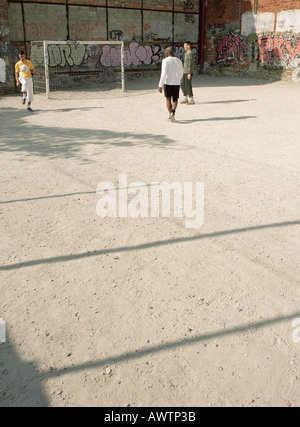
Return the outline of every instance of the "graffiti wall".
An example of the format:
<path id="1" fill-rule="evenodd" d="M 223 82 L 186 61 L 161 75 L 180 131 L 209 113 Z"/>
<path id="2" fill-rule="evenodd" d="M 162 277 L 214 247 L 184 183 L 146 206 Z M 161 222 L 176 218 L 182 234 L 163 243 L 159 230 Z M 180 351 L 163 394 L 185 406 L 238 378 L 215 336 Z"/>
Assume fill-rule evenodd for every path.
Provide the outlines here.
<path id="1" fill-rule="evenodd" d="M 98 83 L 109 82 L 121 82 L 121 46 L 107 42 L 103 43 L 86 43 L 70 42 L 65 44 L 52 41 L 47 45 L 48 61 L 48 68 L 50 79 L 50 90 L 57 90 L 57 88 L 68 88 L 80 86 L 85 87 Z M 130 80 L 137 79 L 145 75 L 146 71 L 160 71 L 161 67 L 161 62 L 165 55 L 165 49 L 168 44 L 153 44 L 147 45 L 132 41 L 124 48 L 124 55 L 125 79 Z M 29 56 L 34 65 L 40 72 L 45 73 L 44 66 L 45 61 L 44 54 L 44 47 L 43 42 L 32 42 L 29 52 Z M 183 45 L 175 45 L 175 53 L 178 58 L 182 60 L 184 56 L 184 49 Z M 197 58 L 197 48 L 193 47 L 195 62 Z M 44 87 L 40 89 L 44 92 Z"/>
<path id="2" fill-rule="evenodd" d="M 121 64 L 121 48 L 112 44 L 79 44 L 75 42 L 71 44 L 56 44 L 51 42 L 48 46 L 48 64 L 50 68 L 68 68 L 71 72 L 72 68 L 84 67 L 84 69 L 95 69 L 102 68 L 106 69 L 113 68 L 120 68 Z M 132 41 L 124 50 L 124 63 L 125 69 L 138 68 L 150 68 L 157 69 L 164 57 L 164 53 L 166 45 L 157 44 L 153 45 L 147 45 Z M 29 53 L 30 58 L 36 67 L 44 65 L 44 48 L 42 42 L 32 42 Z M 183 45 L 175 45 L 175 54 L 179 59 L 183 60 L 185 51 Z M 197 48 L 193 46 L 192 50 L 196 61 L 197 57 Z"/>
<path id="3" fill-rule="evenodd" d="M 260 65 L 268 67 L 286 68 L 291 67 L 295 67 L 299 64 L 300 58 L 300 34 L 295 35 L 295 34 L 288 33 L 283 35 L 270 34 L 265 36 L 259 36 L 258 39 L 259 52 L 258 61 Z"/>
<path id="4" fill-rule="evenodd" d="M 283 6 L 278 2 L 273 2 L 262 0 L 255 2 L 235 0 L 228 2 L 224 0 L 208 0 L 208 6 L 206 30 L 206 46 L 205 59 L 208 68 L 217 66 L 218 69 L 225 67 L 234 69 L 249 70 L 277 70 L 288 71 L 298 66 L 300 59 L 300 17 L 299 1 L 290 1 Z"/>
<path id="5" fill-rule="evenodd" d="M 197 62 L 199 27 L 199 0 L 149 0 L 130 2 L 118 2 L 111 0 L 91 0 L 87 2 L 76 0 L 69 2 L 58 0 L 49 1 L 39 0 L 34 0 L 23 2 L 16 0 L 7 0 L 10 40 L 13 46 L 19 46 L 26 50 L 29 57 L 36 66 L 43 64 L 43 47 L 37 42 L 48 41 L 89 41 L 90 45 L 49 45 L 49 67 L 70 67 L 70 73 L 76 67 L 84 67 L 88 69 L 102 70 L 103 74 L 120 67 L 120 49 L 110 45 L 109 41 L 121 41 L 125 42 L 124 62 L 127 78 L 141 76 L 143 72 L 159 70 L 166 46 L 171 44 L 176 46 L 176 55 L 182 59 L 184 55 L 183 43 L 189 39 L 193 44 L 193 51 Z M 108 44 L 96 52 L 100 47 L 92 43 L 96 41 L 108 41 Z M 6 77 L 2 68 L 1 79 Z"/>
<path id="6" fill-rule="evenodd" d="M 121 63 L 121 48 L 111 44 L 77 44 L 75 41 L 74 44 L 57 44 L 53 43 L 48 45 L 48 57 L 49 67 L 67 67 L 80 66 L 86 64 L 91 60 L 97 59 L 98 66 L 102 66 L 105 68 L 111 68 L 120 67 Z M 124 66 L 127 67 L 155 66 L 159 65 L 164 56 L 165 46 L 159 44 L 151 45 L 140 44 L 136 42 L 131 42 L 124 50 Z M 33 63 L 37 66 L 44 64 L 44 48 L 42 42 L 32 42 L 30 49 L 30 57 Z M 175 45 L 175 56 L 183 61 L 185 52 L 183 45 Z M 197 57 L 197 47 L 191 47 L 196 61 Z"/>
<path id="7" fill-rule="evenodd" d="M 244 39 L 240 34 L 235 34 L 230 32 L 216 39 L 217 60 L 216 58 L 218 64 L 231 65 L 245 62 L 248 57 L 249 60 L 252 50 L 252 44 Z"/>

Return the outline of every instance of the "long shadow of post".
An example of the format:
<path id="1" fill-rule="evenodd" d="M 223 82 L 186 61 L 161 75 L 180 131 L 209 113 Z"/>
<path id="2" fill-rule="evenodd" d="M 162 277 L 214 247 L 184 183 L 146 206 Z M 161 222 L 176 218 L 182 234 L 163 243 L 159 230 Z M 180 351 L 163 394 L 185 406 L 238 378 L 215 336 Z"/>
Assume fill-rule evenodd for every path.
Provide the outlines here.
<path id="1" fill-rule="evenodd" d="M 218 338 L 222 338 L 231 335 L 244 334 L 251 331 L 255 331 L 284 322 L 291 321 L 300 317 L 300 311 L 288 315 L 262 320 L 262 321 L 246 325 L 242 325 L 219 331 L 217 331 L 184 339 L 180 339 L 164 343 L 163 345 L 152 346 L 138 350 L 114 356 L 99 361 L 84 363 L 76 366 L 62 367 L 64 368 L 44 372 L 43 376 L 45 379 L 58 376 L 62 374 L 69 374 L 73 372 L 77 372 L 83 370 L 98 368 L 107 365 L 115 364 L 130 360 L 138 359 L 142 357 L 153 355 L 163 351 L 168 351 L 187 346 L 209 341 Z"/>
<path id="2" fill-rule="evenodd" d="M 296 220 L 294 221 L 290 221 L 279 223 L 266 224 L 236 229 L 232 229 L 203 234 L 199 234 L 191 236 L 150 242 L 138 245 L 129 246 L 104 249 L 69 255 L 64 255 L 48 258 L 28 261 L 7 265 L 0 266 L 0 271 L 12 270 L 51 263 L 74 261 L 79 259 L 90 258 L 106 254 L 127 252 L 139 250 L 146 250 L 150 248 L 164 246 L 174 244 L 191 242 L 204 239 L 221 237 L 233 234 L 250 232 L 251 231 L 258 231 L 271 228 L 280 228 L 292 226 L 300 226 L 300 220 Z"/>
<path id="3" fill-rule="evenodd" d="M 39 372 L 38 364 L 34 362 L 23 362 L 18 356 L 14 348 L 8 341 L 4 344 L 0 344 L 0 368 L 1 372 L 0 383 L 0 407 L 48 407 L 49 403 L 43 391 L 42 383 L 48 380 L 59 376 L 97 368 L 107 365 L 118 364 L 131 360 L 135 360 L 147 356 L 152 356 L 161 352 L 176 350 L 177 348 L 189 346 L 219 338 L 225 338 L 226 336 L 244 334 L 293 320 L 300 317 L 300 311 L 289 314 L 264 320 L 246 325 L 241 325 L 227 329 L 196 335 L 192 337 L 183 339 L 179 339 L 155 346 L 155 345 L 110 357 L 97 361 L 84 363 L 73 366 L 65 366 L 42 372 Z"/>

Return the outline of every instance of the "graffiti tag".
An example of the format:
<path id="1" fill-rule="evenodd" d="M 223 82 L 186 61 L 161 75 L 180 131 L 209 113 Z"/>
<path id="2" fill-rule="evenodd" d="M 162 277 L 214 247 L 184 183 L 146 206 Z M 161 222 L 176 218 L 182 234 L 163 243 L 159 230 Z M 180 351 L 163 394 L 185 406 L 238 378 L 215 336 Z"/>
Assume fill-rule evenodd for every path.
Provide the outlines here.
<path id="1" fill-rule="evenodd" d="M 150 65 L 159 61 L 160 57 L 161 47 L 158 45 L 152 47 L 150 46 L 144 46 L 140 45 L 136 42 L 131 42 L 128 48 L 124 49 L 124 66 L 133 66 L 135 67 L 145 65 Z M 100 58 L 100 63 L 105 67 L 116 67 L 120 66 L 121 62 L 121 49 L 105 45 L 103 48 L 103 52 Z"/>
<path id="2" fill-rule="evenodd" d="M 79 66 L 88 62 L 92 58 L 97 58 L 97 66 L 102 66 L 106 68 L 112 68 L 121 66 L 121 48 L 117 48 L 110 45 L 103 45 L 101 55 L 99 45 L 95 44 L 88 45 L 80 44 L 53 44 L 48 45 L 48 63 L 49 67 Z M 135 67 L 151 65 L 160 61 L 161 45 L 149 46 L 144 46 L 140 45 L 136 42 L 131 42 L 128 48 L 124 49 L 124 65 L 128 67 L 132 66 Z M 44 56 L 43 47 L 40 42 L 32 43 L 30 53 L 30 58 L 36 66 L 44 64 Z M 95 60 L 92 62 L 95 64 Z"/>
<path id="3" fill-rule="evenodd" d="M 262 36 L 258 37 L 259 52 L 259 56 L 258 61 L 263 64 L 270 65 L 274 65 L 274 61 L 279 58 L 282 62 L 283 67 L 284 66 L 292 65 L 297 66 L 297 58 L 300 58 L 300 35 L 297 39 L 294 35 L 288 34 L 281 36 L 274 35 Z"/>
<path id="4" fill-rule="evenodd" d="M 244 40 L 241 35 L 230 32 L 230 33 L 218 38 L 217 41 L 217 62 L 226 64 L 227 63 L 234 64 L 245 60 L 249 52 L 251 52 L 252 47 L 251 43 Z"/>

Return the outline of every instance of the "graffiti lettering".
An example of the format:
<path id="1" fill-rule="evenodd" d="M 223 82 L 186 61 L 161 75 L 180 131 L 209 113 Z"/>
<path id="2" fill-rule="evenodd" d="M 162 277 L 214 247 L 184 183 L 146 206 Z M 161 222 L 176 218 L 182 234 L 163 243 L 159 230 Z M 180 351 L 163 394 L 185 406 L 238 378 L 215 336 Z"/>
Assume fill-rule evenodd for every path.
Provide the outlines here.
<path id="1" fill-rule="evenodd" d="M 137 26 L 131 26 L 127 28 L 126 27 L 124 31 L 126 31 L 124 32 L 130 36 L 134 36 L 136 31 L 137 31 Z"/>
<path id="2" fill-rule="evenodd" d="M 30 39 L 34 40 L 36 39 L 52 37 L 56 37 L 60 36 L 60 29 L 58 25 L 56 24 L 41 23 L 41 24 L 30 23 L 26 23 L 25 26 L 26 34 L 29 40 Z M 23 32 L 23 27 L 21 27 L 20 31 Z"/>
<path id="3" fill-rule="evenodd" d="M 80 44 L 76 45 L 72 44 L 73 45 L 50 45 L 48 49 L 49 61 L 49 67 L 58 66 L 64 67 L 67 63 L 70 67 L 76 65 L 78 66 L 82 63 L 85 56 L 86 51 L 86 47 Z"/>
<path id="4" fill-rule="evenodd" d="M 146 39 L 148 41 L 155 41 L 157 39 L 158 35 L 154 33 L 150 32 L 152 33 L 147 34 Z"/>
<path id="5" fill-rule="evenodd" d="M 73 66 L 78 66 L 86 62 L 90 58 L 94 58 L 98 56 L 99 50 L 99 45 L 90 45 L 86 46 L 82 44 L 69 44 L 58 45 L 52 44 L 48 46 L 48 55 L 49 67 L 56 67 L 58 66 L 63 67 L 67 65 L 72 67 Z M 30 59 L 36 66 L 44 64 L 44 53 L 43 46 L 39 43 L 32 43 L 30 51 Z"/>
<path id="6" fill-rule="evenodd" d="M 185 0 L 187 1 L 183 1 L 183 6 L 184 10 L 193 10 L 195 9 L 195 5 L 193 0 Z"/>
<path id="7" fill-rule="evenodd" d="M 77 43 L 63 44 L 57 44 L 53 43 L 48 45 L 48 61 L 49 67 L 71 67 L 86 64 L 87 68 L 94 67 L 115 68 L 121 66 L 121 48 L 106 44 L 100 47 L 98 44 L 92 44 L 86 45 Z M 159 64 L 163 56 L 163 47 L 159 44 L 151 46 L 145 46 L 135 42 L 131 42 L 128 48 L 124 48 L 124 63 L 125 67 L 139 67 Z M 44 64 L 44 54 L 42 42 L 35 42 L 31 44 L 30 57 L 35 66 Z M 177 45 L 175 48 L 175 54 L 179 59 L 184 60 L 185 51 L 183 45 Z M 195 57 L 195 62 L 197 57 L 197 48 L 192 47 L 192 51 Z"/>
<path id="8" fill-rule="evenodd" d="M 83 21 L 78 25 L 73 24 L 70 29 L 71 37 L 73 39 L 87 39 L 87 37 L 89 37 L 94 40 L 98 35 L 99 37 L 100 27 L 98 22 L 92 23 L 87 21 Z"/>
<path id="9" fill-rule="evenodd" d="M 30 49 L 30 53 L 29 55 L 31 60 L 34 64 L 35 66 L 42 65 L 44 62 L 44 50 L 42 45 L 35 43 L 33 44 L 32 44 Z"/>
<path id="10" fill-rule="evenodd" d="M 186 11 L 190 11 L 195 9 L 195 5 L 193 0 L 185 0 L 187 1 L 183 1 L 183 9 Z M 186 13 L 185 12 L 184 17 L 185 22 L 192 24 L 194 24 L 196 21 L 194 15 L 190 13 Z"/>
<path id="11" fill-rule="evenodd" d="M 226 63 L 230 64 L 234 64 L 245 60 L 247 56 L 251 51 L 252 47 L 250 43 L 245 41 L 241 36 L 230 32 L 230 33 L 221 37 L 217 39 L 217 62 L 226 64 Z"/>
<path id="12" fill-rule="evenodd" d="M 265 36 L 261 36 L 258 38 L 259 52 L 259 57 L 258 59 L 259 63 L 269 65 L 275 65 L 276 61 L 280 60 L 282 66 L 288 66 L 290 65 L 297 66 L 298 61 L 297 60 L 300 56 L 300 35 L 297 39 L 294 35 L 288 34 L 281 36 L 273 35 Z"/>
<path id="13" fill-rule="evenodd" d="M 119 30 L 114 30 L 110 31 L 110 38 L 115 41 L 119 41 L 123 40 L 123 31 Z"/>
<path id="14" fill-rule="evenodd" d="M 160 55 L 161 47 L 157 45 L 153 47 L 147 46 L 142 46 L 135 42 L 131 42 L 128 48 L 124 50 L 124 66 L 133 66 L 135 67 L 143 65 L 150 65 L 160 60 Z M 120 49 L 112 47 L 106 44 L 103 48 L 103 52 L 100 59 L 100 63 L 105 67 L 116 67 L 120 66 L 121 62 L 121 54 Z"/>
<path id="15" fill-rule="evenodd" d="M 185 14 L 185 19 L 184 17 L 185 22 L 193 24 L 196 22 L 195 18 L 193 14 Z"/>
<path id="16" fill-rule="evenodd" d="M 178 45 L 176 46 L 175 47 L 175 56 L 182 61 L 184 61 L 184 59 L 185 53 L 186 53 L 183 45 Z M 194 55 L 195 59 L 195 63 L 197 59 L 197 49 L 194 47 L 192 47 L 191 50 Z"/>

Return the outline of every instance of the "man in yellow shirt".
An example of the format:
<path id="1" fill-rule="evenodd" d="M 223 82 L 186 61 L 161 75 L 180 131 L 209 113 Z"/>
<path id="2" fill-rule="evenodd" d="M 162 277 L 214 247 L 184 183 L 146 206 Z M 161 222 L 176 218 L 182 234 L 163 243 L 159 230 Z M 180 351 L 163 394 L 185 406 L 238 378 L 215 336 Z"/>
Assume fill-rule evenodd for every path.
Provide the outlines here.
<path id="1" fill-rule="evenodd" d="M 23 93 L 22 104 L 25 104 L 27 97 L 27 104 L 28 102 L 27 109 L 28 111 L 32 111 L 31 107 L 31 103 L 33 99 L 33 81 L 31 71 L 32 71 L 39 76 L 45 81 L 45 77 L 40 74 L 35 68 L 31 62 L 25 58 L 25 54 L 22 50 L 19 53 L 19 61 L 15 65 L 15 72 L 16 84 L 18 88 L 20 88 Z"/>

